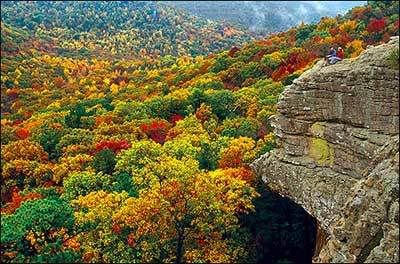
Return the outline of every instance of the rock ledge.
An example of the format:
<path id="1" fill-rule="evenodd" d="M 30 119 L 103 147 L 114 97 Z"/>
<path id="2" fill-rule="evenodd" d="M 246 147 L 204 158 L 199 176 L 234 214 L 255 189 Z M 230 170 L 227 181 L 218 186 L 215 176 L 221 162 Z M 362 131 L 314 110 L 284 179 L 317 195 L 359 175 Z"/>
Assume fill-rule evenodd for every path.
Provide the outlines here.
<path id="1" fill-rule="evenodd" d="M 393 50 L 399 48 L 399 37 L 393 37 L 389 43 L 367 49 L 357 59 L 347 59 L 332 66 L 323 66 L 323 61 L 318 62 L 314 67 L 306 72 L 284 91 L 278 105 L 278 114 L 271 118 L 278 140 L 278 147 L 255 161 L 252 166 L 255 172 L 262 177 L 269 187 L 283 195 L 288 196 L 316 218 L 326 237 L 314 257 L 314 262 L 399 262 L 399 94 L 399 71 L 389 64 L 388 57 Z"/>

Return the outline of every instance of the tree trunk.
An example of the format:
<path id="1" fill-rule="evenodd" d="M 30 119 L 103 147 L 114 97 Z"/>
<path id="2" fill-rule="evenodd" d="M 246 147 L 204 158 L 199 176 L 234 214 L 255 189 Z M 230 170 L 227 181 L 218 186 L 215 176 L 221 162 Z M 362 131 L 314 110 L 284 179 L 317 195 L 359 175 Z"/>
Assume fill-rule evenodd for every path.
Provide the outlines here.
<path id="1" fill-rule="evenodd" d="M 184 238 L 183 231 L 179 231 L 178 234 L 176 253 L 176 259 L 175 263 L 178 264 L 182 263 L 183 251 L 183 244 Z"/>

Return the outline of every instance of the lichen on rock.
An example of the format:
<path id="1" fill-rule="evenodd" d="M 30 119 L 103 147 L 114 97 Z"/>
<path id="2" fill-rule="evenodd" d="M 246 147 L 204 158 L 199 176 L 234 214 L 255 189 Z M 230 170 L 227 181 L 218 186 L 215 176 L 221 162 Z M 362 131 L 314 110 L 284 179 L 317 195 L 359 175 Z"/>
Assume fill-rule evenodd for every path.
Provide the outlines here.
<path id="1" fill-rule="evenodd" d="M 334 151 L 332 147 L 330 147 L 330 145 L 327 140 L 320 138 L 311 138 L 310 142 L 309 153 L 310 157 L 311 157 L 315 160 L 318 165 L 332 165 L 334 160 L 333 161 L 334 155 Z"/>

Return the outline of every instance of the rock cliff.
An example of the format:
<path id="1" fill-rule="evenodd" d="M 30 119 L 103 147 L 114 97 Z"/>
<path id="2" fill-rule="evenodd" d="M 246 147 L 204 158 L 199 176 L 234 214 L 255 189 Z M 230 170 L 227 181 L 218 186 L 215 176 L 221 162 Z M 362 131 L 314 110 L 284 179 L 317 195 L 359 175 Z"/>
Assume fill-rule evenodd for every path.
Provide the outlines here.
<path id="1" fill-rule="evenodd" d="M 366 49 L 357 59 L 347 59 L 334 65 L 325 66 L 322 60 L 286 88 L 278 105 L 278 114 L 270 119 L 278 139 L 278 148 L 254 161 L 252 167 L 271 189 L 289 197 L 317 219 L 319 225 L 318 242 L 313 261 L 318 262 L 399 262 L 399 82 L 399 70 L 389 64 L 389 55 L 399 47 L 399 37 L 392 37 L 389 43 Z"/>

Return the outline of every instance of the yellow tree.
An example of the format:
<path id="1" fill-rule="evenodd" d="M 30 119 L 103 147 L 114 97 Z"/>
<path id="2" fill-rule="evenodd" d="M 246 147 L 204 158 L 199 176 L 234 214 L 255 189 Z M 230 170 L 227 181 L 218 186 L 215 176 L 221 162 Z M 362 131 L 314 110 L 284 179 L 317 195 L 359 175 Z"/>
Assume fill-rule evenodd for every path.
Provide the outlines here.
<path id="1" fill-rule="evenodd" d="M 36 186 L 42 184 L 51 177 L 51 163 L 48 162 L 48 156 L 40 144 L 26 140 L 18 140 L 2 146 L 1 150 L 2 152 L 2 160 L 1 164 L 2 172 L 1 179 L 3 183 L 2 186 L 2 191 L 6 191 L 7 189 L 16 186 L 21 189 L 22 189 L 29 185 L 32 186 Z"/>
<path id="2" fill-rule="evenodd" d="M 199 171 L 197 162 L 188 159 L 183 161 L 172 158 L 166 158 L 160 162 L 149 164 L 144 168 L 148 177 L 155 179 L 149 189 L 143 189 L 138 198 L 128 198 L 123 205 L 113 216 L 113 221 L 120 229 L 129 230 L 128 243 L 133 247 L 138 249 L 143 262 L 165 261 L 178 263 L 187 262 L 233 262 L 245 255 L 242 242 L 243 236 L 238 236 L 239 229 L 237 213 L 253 210 L 252 199 L 258 195 L 253 188 L 245 181 L 221 171 L 206 173 Z"/>
<path id="3" fill-rule="evenodd" d="M 197 161 L 190 159 L 179 160 L 174 158 L 164 156 L 157 160 L 143 164 L 142 170 L 137 170 L 133 177 L 144 179 L 150 181 L 148 185 L 140 190 L 138 197 L 128 197 L 127 193 L 108 193 L 104 191 L 96 191 L 72 201 L 74 207 L 77 224 L 84 229 L 78 240 L 83 251 L 83 257 L 85 261 L 101 261 L 112 262 L 117 261 L 142 262 L 236 262 L 246 255 L 244 247 L 246 237 L 239 228 L 237 215 L 254 209 L 252 201 L 258 194 L 247 182 L 237 177 L 232 172 L 221 170 L 208 173 L 202 172 L 198 167 Z M 120 259 L 114 258 L 117 251 Z"/>
<path id="4" fill-rule="evenodd" d="M 120 208 L 129 195 L 125 192 L 119 193 L 116 192 L 110 193 L 101 190 L 92 192 L 85 196 L 80 196 L 71 202 L 75 212 L 74 216 L 78 230 L 81 230 L 77 237 L 77 241 L 80 245 L 84 262 L 103 262 L 107 263 L 126 262 L 131 262 L 135 259 L 135 255 L 132 249 L 128 246 L 126 242 L 119 237 L 119 232 L 113 228 L 111 220 L 113 213 Z"/>
<path id="5" fill-rule="evenodd" d="M 363 44 L 362 40 L 360 40 L 356 39 L 351 42 L 349 42 L 346 46 L 348 53 L 350 53 L 350 57 L 353 58 L 354 58 L 360 55 L 360 53 L 364 50 L 363 45 Z"/>

